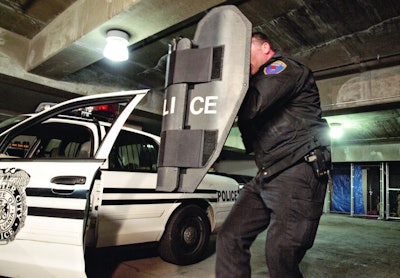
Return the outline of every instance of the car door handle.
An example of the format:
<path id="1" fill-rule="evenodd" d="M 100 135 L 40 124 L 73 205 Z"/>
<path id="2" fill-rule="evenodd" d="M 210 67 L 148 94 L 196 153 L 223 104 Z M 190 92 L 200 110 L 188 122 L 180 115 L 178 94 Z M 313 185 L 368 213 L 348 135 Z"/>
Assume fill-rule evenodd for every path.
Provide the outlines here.
<path id="1" fill-rule="evenodd" d="M 55 187 L 50 190 L 55 194 L 60 195 L 71 195 L 75 190 L 75 185 L 84 184 L 85 184 L 86 180 L 86 177 L 78 176 L 56 176 L 58 177 L 53 177 L 50 182 L 59 185 Z"/>
<path id="2" fill-rule="evenodd" d="M 56 176 L 58 177 L 54 177 L 51 179 L 51 183 L 57 184 L 68 185 L 72 185 L 85 184 L 86 182 L 86 177 L 80 176 Z"/>

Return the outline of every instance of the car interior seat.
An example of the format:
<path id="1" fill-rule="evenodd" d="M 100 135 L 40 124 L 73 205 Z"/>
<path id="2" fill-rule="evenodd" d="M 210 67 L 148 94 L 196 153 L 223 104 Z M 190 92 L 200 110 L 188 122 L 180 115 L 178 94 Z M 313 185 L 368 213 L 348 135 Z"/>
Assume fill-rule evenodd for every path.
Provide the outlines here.
<path id="1" fill-rule="evenodd" d="M 90 158 L 91 156 L 91 142 L 89 141 L 85 141 L 87 142 L 82 143 L 79 150 L 78 157 L 81 158 Z"/>

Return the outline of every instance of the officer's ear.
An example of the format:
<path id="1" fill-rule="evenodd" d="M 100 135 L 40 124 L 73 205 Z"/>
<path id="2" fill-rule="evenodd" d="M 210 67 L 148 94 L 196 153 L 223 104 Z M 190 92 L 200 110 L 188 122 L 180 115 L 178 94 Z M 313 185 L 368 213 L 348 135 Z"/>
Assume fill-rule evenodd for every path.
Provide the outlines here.
<path id="1" fill-rule="evenodd" d="M 269 43 L 267 42 L 263 42 L 262 46 L 261 47 L 261 48 L 263 52 L 263 53 L 268 54 L 269 54 L 269 53 L 271 49 L 271 47 Z"/>

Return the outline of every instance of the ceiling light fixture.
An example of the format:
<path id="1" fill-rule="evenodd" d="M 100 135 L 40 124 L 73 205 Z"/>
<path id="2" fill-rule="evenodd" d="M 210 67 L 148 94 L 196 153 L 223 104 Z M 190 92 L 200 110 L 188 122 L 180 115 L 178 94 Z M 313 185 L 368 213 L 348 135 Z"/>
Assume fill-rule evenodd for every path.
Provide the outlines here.
<path id="1" fill-rule="evenodd" d="M 128 42 L 130 35 L 126 32 L 121 30 L 113 29 L 112 29 L 107 31 L 106 37 L 107 43 L 104 49 L 103 53 L 104 57 L 117 62 L 126 61 L 129 57 L 128 46 Z"/>
<path id="2" fill-rule="evenodd" d="M 342 137 L 343 133 L 343 127 L 341 123 L 331 123 L 330 126 L 330 137 L 336 139 L 338 139 Z"/>

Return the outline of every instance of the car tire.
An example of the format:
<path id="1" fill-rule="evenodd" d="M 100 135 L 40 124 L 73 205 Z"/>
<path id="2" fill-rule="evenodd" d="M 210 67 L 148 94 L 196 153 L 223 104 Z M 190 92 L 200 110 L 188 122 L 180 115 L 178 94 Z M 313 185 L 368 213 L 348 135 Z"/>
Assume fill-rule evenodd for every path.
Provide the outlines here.
<path id="1" fill-rule="evenodd" d="M 158 250 L 161 258 L 165 261 L 179 265 L 186 265 L 195 263 L 203 259 L 209 242 L 211 229 L 209 220 L 205 211 L 198 206 L 194 205 L 189 205 L 178 209 L 170 218 L 160 242 Z"/>

